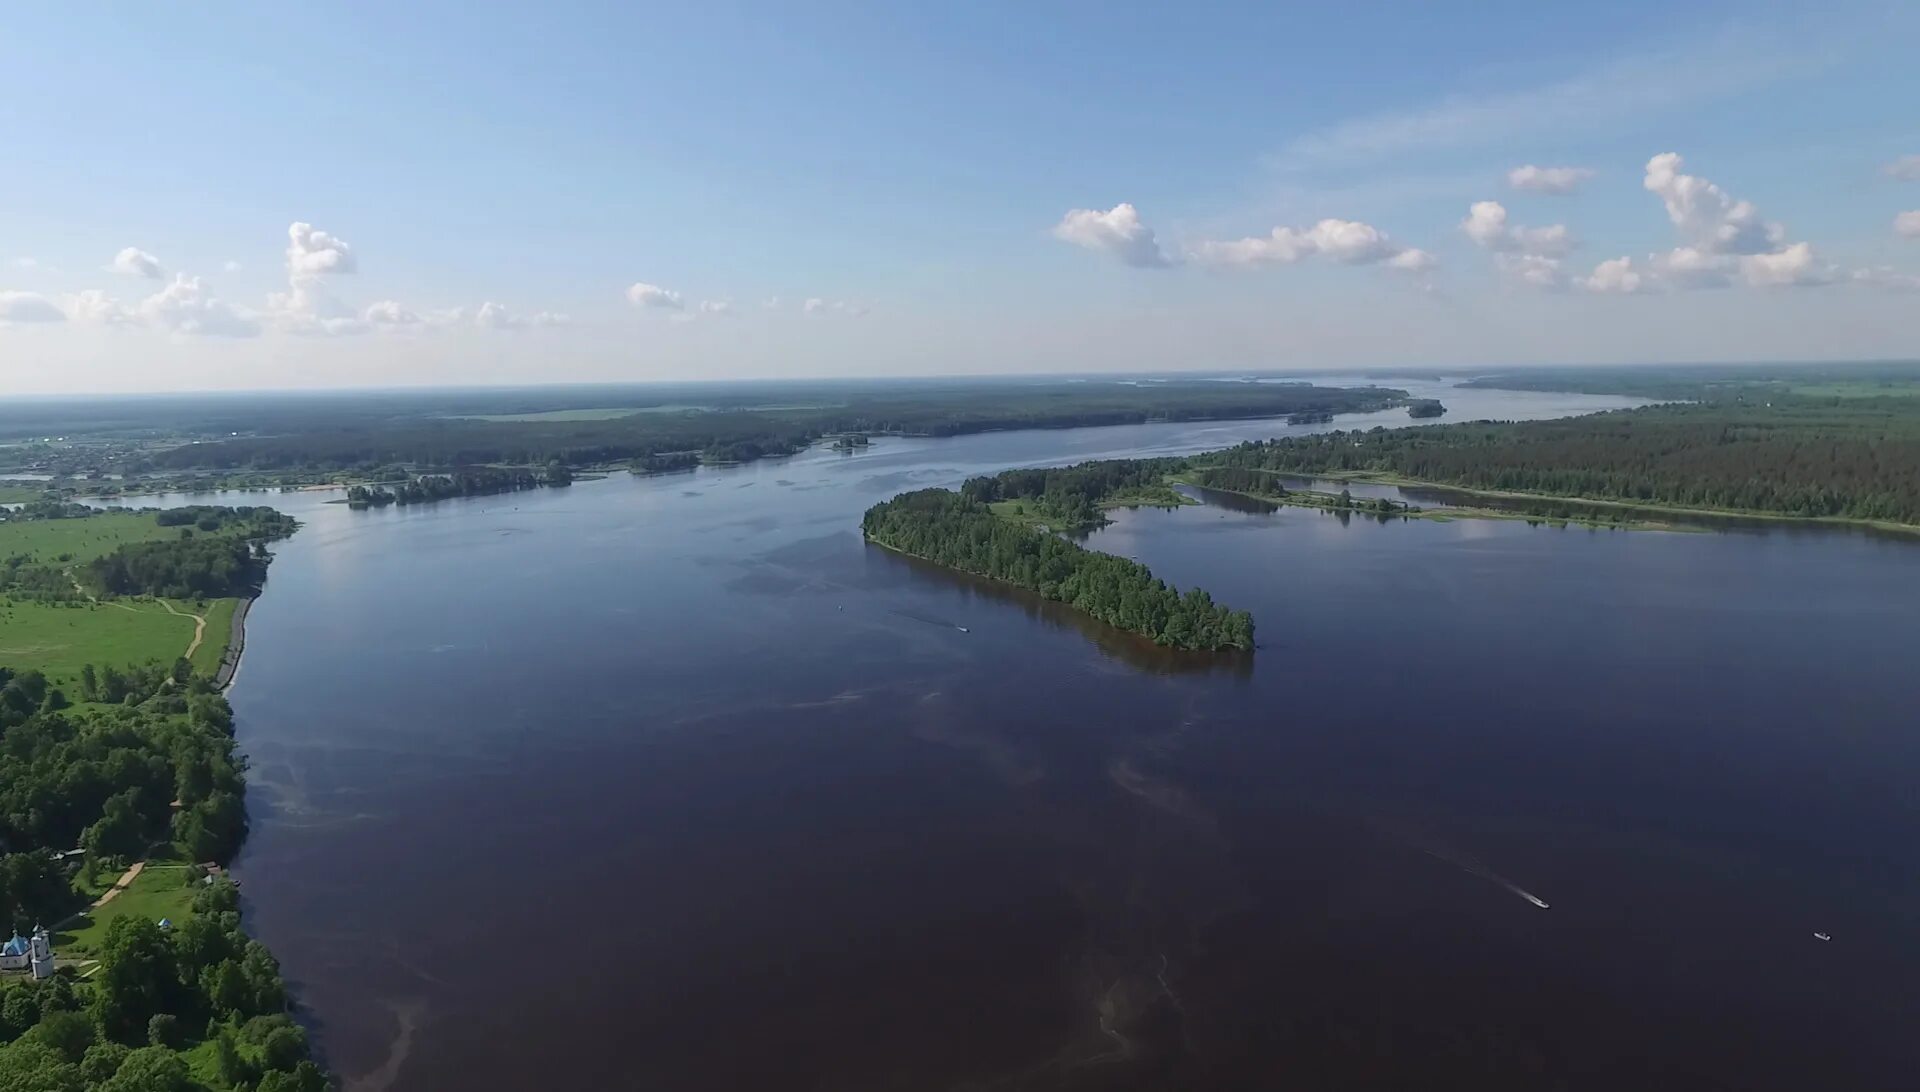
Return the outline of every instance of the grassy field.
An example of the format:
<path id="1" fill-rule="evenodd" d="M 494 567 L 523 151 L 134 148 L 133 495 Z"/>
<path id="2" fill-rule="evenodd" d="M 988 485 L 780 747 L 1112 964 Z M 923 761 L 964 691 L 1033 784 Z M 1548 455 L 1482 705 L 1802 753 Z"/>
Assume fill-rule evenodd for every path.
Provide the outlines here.
<path id="1" fill-rule="evenodd" d="M 53 936 L 54 949 L 62 956 L 86 956 L 96 948 L 113 920 L 126 916 L 144 916 L 153 920 L 170 919 L 177 923 L 190 916 L 194 889 L 187 885 L 188 865 L 150 862 L 129 887 L 101 908 L 84 913 L 65 923 Z"/>
<path id="2" fill-rule="evenodd" d="M 40 499 L 45 491 L 45 483 L 35 482 L 8 481 L 0 481 L 0 504 L 11 504 L 31 502 Z"/>
<path id="3" fill-rule="evenodd" d="M 74 698 L 74 683 L 83 664 L 124 666 L 156 661 L 167 665 L 186 652 L 194 631 L 193 619 L 167 613 L 156 601 L 121 600 L 111 604 L 51 604 L 0 598 L 0 663 L 15 669 L 39 669 Z M 219 600 L 209 617 L 206 638 L 193 658 L 196 666 L 212 672 L 227 644 L 231 614 L 237 600 Z"/>
<path id="4" fill-rule="evenodd" d="M 189 601 L 174 601 L 175 608 L 184 612 L 204 615 L 206 622 L 204 639 L 200 647 L 193 655 L 192 662 L 196 671 L 210 675 L 216 672 L 228 646 L 231 634 L 231 621 L 240 599 L 224 598 L 202 604 Z"/>
<path id="5" fill-rule="evenodd" d="M 55 563 L 64 556 L 75 562 L 83 562 L 109 553 L 124 544 L 179 537 L 180 528 L 159 526 L 152 513 L 114 512 L 83 519 L 29 520 L 0 522 L 0 556 L 28 555 L 36 563 Z"/>

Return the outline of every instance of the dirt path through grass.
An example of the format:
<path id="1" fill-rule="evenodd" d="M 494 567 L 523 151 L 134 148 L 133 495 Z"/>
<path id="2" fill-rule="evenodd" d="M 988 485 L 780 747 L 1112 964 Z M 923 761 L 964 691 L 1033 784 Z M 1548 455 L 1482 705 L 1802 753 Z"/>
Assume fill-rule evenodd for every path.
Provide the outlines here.
<path id="1" fill-rule="evenodd" d="M 167 612 L 176 616 L 192 618 L 195 624 L 195 632 L 183 657 L 190 660 L 202 643 L 206 624 L 206 619 L 204 615 L 186 613 L 176 609 L 170 601 L 161 598 L 160 602 Z"/>

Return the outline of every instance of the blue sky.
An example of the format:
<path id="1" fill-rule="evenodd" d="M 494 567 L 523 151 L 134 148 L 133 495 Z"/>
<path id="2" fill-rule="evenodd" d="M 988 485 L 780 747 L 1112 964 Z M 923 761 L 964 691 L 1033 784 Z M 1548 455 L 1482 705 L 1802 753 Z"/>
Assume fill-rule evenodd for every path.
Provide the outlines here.
<path id="1" fill-rule="evenodd" d="M 1920 14 L 1910 5 L 1399 4 L 1281 5 L 486 4 L 128 5 L 15 9 L 0 47 L 0 391 L 84 391 L 830 375 L 1498 365 L 1567 362 L 1920 357 L 1920 212 L 1920 94 Z"/>

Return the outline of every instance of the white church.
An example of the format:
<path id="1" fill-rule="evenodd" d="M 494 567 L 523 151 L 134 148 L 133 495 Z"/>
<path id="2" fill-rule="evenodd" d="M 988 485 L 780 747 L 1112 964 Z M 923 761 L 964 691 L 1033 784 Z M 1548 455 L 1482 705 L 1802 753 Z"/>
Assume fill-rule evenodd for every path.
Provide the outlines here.
<path id="1" fill-rule="evenodd" d="M 52 977 L 55 969 L 55 960 L 50 936 L 44 927 L 36 927 L 31 937 L 23 937 L 17 934 L 0 947 L 0 971 L 28 971 L 35 980 Z"/>

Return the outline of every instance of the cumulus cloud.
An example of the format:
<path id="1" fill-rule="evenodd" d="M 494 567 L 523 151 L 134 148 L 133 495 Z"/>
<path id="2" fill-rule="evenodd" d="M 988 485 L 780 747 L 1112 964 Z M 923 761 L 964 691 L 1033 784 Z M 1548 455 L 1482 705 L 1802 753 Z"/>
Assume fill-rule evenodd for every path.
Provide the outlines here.
<path id="1" fill-rule="evenodd" d="M 1405 272 L 1414 273 L 1428 272 L 1437 267 L 1437 259 L 1429 252 L 1415 248 L 1407 248 L 1387 259 L 1386 264 L 1391 268 Z"/>
<path id="2" fill-rule="evenodd" d="M 88 289 L 65 297 L 66 311 L 73 320 L 79 323 L 113 327 L 122 327 L 138 325 L 139 317 L 118 299 L 99 289 Z"/>
<path id="3" fill-rule="evenodd" d="M 499 330 L 516 330 L 531 327 L 549 327 L 567 324 L 570 320 L 569 316 L 556 312 L 542 311 L 527 315 L 517 314 L 504 305 L 488 300 L 482 304 L 475 315 L 475 323 L 484 328 Z"/>
<path id="4" fill-rule="evenodd" d="M 117 273 L 151 279 L 161 279 L 164 275 L 163 267 L 155 256 L 138 248 L 130 246 L 119 251 L 108 266 L 110 270 Z"/>
<path id="5" fill-rule="evenodd" d="M 1090 209 L 1070 210 L 1052 230 L 1054 238 L 1086 249 L 1108 254 L 1127 265 L 1142 268 L 1160 268 L 1175 264 L 1158 242 L 1153 231 L 1144 224 L 1134 206 L 1123 202 L 1104 212 Z"/>
<path id="6" fill-rule="evenodd" d="M 733 304 L 727 300 L 706 300 L 699 302 L 698 311 L 701 315 L 712 317 L 730 317 L 734 312 Z"/>
<path id="7" fill-rule="evenodd" d="M 1514 190 L 1553 195 L 1564 195 L 1576 192 L 1581 183 L 1596 173 L 1590 168 L 1566 166 L 1542 167 L 1529 164 L 1508 171 L 1508 183 Z"/>
<path id="8" fill-rule="evenodd" d="M 288 228 L 289 242 L 286 253 L 289 274 L 293 277 L 301 277 L 352 273 L 357 271 L 357 262 L 350 246 L 343 240 L 304 222 L 295 222 Z"/>
<path id="9" fill-rule="evenodd" d="M 261 323 L 249 312 L 215 297 L 199 278 L 178 273 L 168 286 L 138 304 L 135 313 L 142 320 L 158 328 L 185 335 L 236 337 L 253 337 L 261 332 Z"/>
<path id="10" fill-rule="evenodd" d="M 418 313 L 404 307 L 395 300 L 383 300 L 368 306 L 363 313 L 362 318 L 369 326 L 388 328 L 425 326 L 427 320 Z"/>
<path id="11" fill-rule="evenodd" d="M 1882 168 L 1884 174 L 1892 178 L 1909 181 L 1920 181 L 1920 154 L 1901 156 Z"/>
<path id="12" fill-rule="evenodd" d="M 1839 274 L 1833 266 L 1818 259 L 1809 243 L 1798 242 L 1771 253 L 1744 255 L 1739 260 L 1740 270 L 1747 283 L 1759 287 L 1811 286 L 1832 283 Z"/>
<path id="13" fill-rule="evenodd" d="M 1384 232 L 1368 223 L 1330 218 L 1303 230 L 1285 226 L 1275 227 L 1269 234 L 1233 240 L 1203 240 L 1190 247 L 1187 255 L 1197 264 L 1218 268 L 1245 268 L 1290 264 L 1319 254 L 1343 264 L 1358 265 L 1384 263 L 1395 269 L 1421 271 L 1434 265 L 1431 254 L 1398 245 Z"/>
<path id="14" fill-rule="evenodd" d="M 1669 218 L 1689 244 L 1719 254 L 1764 254 L 1778 249 L 1784 241 L 1784 229 L 1778 224 L 1763 221 L 1752 202 L 1734 199 L 1719 186 L 1698 176 L 1681 173 L 1684 161 L 1680 154 L 1668 152 L 1654 156 L 1647 164 L 1643 186 L 1663 200 Z"/>
<path id="15" fill-rule="evenodd" d="M 37 293 L 24 291 L 0 291 L 0 324 L 53 323 L 64 322 L 68 316 L 61 308 L 45 297 Z"/>
<path id="16" fill-rule="evenodd" d="M 1505 273 L 1524 283 L 1537 288 L 1556 291 L 1566 288 L 1568 281 L 1559 258 L 1538 254 L 1516 253 L 1500 253 L 1495 256 L 1495 265 Z"/>
<path id="17" fill-rule="evenodd" d="M 1650 264 L 1654 273 L 1663 283 L 1680 288 L 1715 288 L 1728 286 L 1736 264 L 1734 259 L 1698 248 L 1684 246 L 1650 257 Z"/>
<path id="18" fill-rule="evenodd" d="M 631 304 L 647 309 L 678 311 L 685 309 L 683 298 L 679 292 L 644 282 L 636 282 L 626 290 L 626 296 Z"/>
<path id="19" fill-rule="evenodd" d="M 1895 218 L 1893 226 L 1896 234 L 1905 238 L 1920 239 L 1920 209 L 1899 213 Z"/>
<path id="20" fill-rule="evenodd" d="M 1461 223 L 1460 228 L 1477 245 L 1493 251 L 1545 257 L 1562 257 L 1575 245 L 1570 233 L 1563 223 L 1537 228 L 1530 228 L 1508 225 L 1509 213 L 1498 201 L 1480 201 L 1470 206 L 1469 214 Z"/>
<path id="21" fill-rule="evenodd" d="M 1648 279 L 1635 266 L 1631 257 L 1623 257 L 1601 261 L 1589 276 L 1581 282 L 1581 286 L 1591 292 L 1609 294 L 1638 294 L 1650 287 Z"/>

